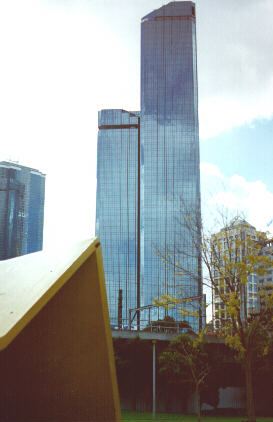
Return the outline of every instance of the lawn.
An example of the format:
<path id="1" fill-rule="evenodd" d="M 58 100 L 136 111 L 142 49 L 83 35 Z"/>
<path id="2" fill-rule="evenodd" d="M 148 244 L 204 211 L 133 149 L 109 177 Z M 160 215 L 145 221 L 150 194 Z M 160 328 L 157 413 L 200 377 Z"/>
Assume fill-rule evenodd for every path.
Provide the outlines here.
<path id="1" fill-rule="evenodd" d="M 122 422 L 136 422 L 140 421 L 145 422 L 163 421 L 170 422 L 196 422 L 197 418 L 194 416 L 186 416 L 175 414 L 168 414 L 162 413 L 157 415 L 154 420 L 151 413 L 132 412 L 122 411 Z M 247 419 L 245 417 L 222 417 L 216 416 L 214 417 L 208 416 L 202 418 L 202 421 L 207 422 L 240 422 Z M 257 418 L 257 422 L 273 422 L 273 418 Z"/>

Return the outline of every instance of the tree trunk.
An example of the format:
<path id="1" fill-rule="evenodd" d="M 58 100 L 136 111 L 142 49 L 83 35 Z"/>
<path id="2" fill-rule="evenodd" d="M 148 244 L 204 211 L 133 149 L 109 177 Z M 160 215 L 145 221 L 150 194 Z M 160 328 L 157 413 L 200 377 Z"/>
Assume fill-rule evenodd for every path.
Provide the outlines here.
<path id="1" fill-rule="evenodd" d="M 251 355 L 247 353 L 246 355 L 245 366 L 245 372 L 246 392 L 246 401 L 247 421 L 250 422 L 256 422 L 255 410 L 254 399 L 253 389 L 252 368 L 252 359 Z"/>
<path id="2" fill-rule="evenodd" d="M 196 387 L 197 404 L 197 418 L 198 422 L 201 422 L 201 405 L 200 394 L 199 387 Z"/>

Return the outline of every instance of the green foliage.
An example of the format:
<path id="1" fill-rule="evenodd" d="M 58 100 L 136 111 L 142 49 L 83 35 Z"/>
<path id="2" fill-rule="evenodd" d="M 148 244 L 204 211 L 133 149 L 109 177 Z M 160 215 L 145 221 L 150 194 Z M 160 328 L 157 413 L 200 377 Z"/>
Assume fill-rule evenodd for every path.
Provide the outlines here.
<path id="1" fill-rule="evenodd" d="M 182 334 L 172 341 L 166 351 L 161 354 L 159 359 L 160 371 L 163 374 L 167 375 L 169 379 L 176 383 L 187 384 L 194 391 L 201 388 L 209 372 L 208 361 L 208 356 L 204 349 L 202 341 L 199 338 L 195 339 L 186 334 Z"/>
<path id="2" fill-rule="evenodd" d="M 246 350 L 243 346 L 239 335 L 238 333 L 233 334 L 235 335 L 231 335 L 227 334 L 225 340 L 226 340 L 226 344 L 237 352 L 240 359 L 243 359 L 245 355 Z"/>
<path id="3" fill-rule="evenodd" d="M 177 298 L 170 295 L 165 294 L 157 298 L 156 297 L 153 301 L 154 306 L 162 307 L 166 310 L 168 310 L 172 309 L 178 305 L 183 305 L 179 307 L 179 312 L 182 317 L 189 317 L 187 316 L 198 317 L 199 315 L 199 309 L 196 309 L 196 305 L 192 304 L 193 300 L 191 297 L 187 298 L 188 297 L 182 298 Z M 184 304 L 188 304 L 187 308 L 183 306 Z M 188 309 L 190 305 L 191 309 Z"/>

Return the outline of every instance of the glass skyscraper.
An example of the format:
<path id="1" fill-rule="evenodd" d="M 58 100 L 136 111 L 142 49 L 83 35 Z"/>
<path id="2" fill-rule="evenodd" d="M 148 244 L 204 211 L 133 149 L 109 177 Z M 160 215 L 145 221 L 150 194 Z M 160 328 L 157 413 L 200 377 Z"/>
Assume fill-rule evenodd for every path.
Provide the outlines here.
<path id="1" fill-rule="evenodd" d="M 142 207 L 143 211 L 143 229 L 144 249 L 142 253 L 142 303 L 151 303 L 155 297 L 167 294 L 177 297 L 196 297 L 193 301 L 183 305 L 188 308 L 188 315 L 182 316 L 175 311 L 171 314 L 178 319 L 186 319 L 196 331 L 201 323 L 201 307 L 202 297 L 200 252 L 199 248 L 200 238 L 200 187 L 197 80 L 195 3 L 187 2 L 172 2 L 150 13 L 142 19 L 141 30 L 141 143 L 144 172 L 142 183 L 144 194 Z"/>
<path id="2" fill-rule="evenodd" d="M 102 247 L 109 308 L 111 324 L 115 326 L 128 325 L 128 310 L 140 305 L 139 277 L 140 273 L 140 234 L 139 191 L 140 179 L 139 175 L 140 157 L 140 146 L 139 115 L 135 112 L 128 112 L 124 110 L 101 110 L 99 114 L 99 126 L 97 159 L 97 193 L 96 216 L 96 233 L 100 239 Z"/>
<path id="3" fill-rule="evenodd" d="M 35 169 L 23 166 L 16 163 L 2 161 L 0 164 L 0 260 L 11 258 L 33 252 L 41 250 L 43 245 L 44 204 L 45 179 L 45 175 Z"/>
<path id="4" fill-rule="evenodd" d="M 110 311 L 112 323 L 116 324 L 121 301 L 119 294 L 122 289 L 122 315 L 127 324 L 129 309 L 151 305 L 154 299 L 166 294 L 180 298 L 193 297 L 189 301 L 167 312 L 178 320 L 187 320 L 194 330 L 198 331 L 202 324 L 202 298 L 200 244 L 200 187 L 196 48 L 195 5 L 191 2 L 173 2 L 154 11 L 144 17 L 141 24 L 141 113 L 132 113 L 121 110 L 102 110 L 99 117 L 97 184 L 97 204 L 96 233 L 101 239 Z M 161 308 L 150 310 L 153 319 L 163 318 L 166 312 Z M 140 315 L 141 319 L 147 317 L 145 310 Z M 181 314 L 178 308 L 183 309 L 189 311 Z"/>

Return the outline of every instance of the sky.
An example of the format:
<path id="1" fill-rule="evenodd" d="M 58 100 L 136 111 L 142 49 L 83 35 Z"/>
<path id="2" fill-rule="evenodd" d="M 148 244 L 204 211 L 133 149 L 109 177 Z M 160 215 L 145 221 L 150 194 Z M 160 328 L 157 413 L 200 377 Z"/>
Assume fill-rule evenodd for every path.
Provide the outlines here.
<path id="1" fill-rule="evenodd" d="M 46 190 L 44 243 L 47 247 L 56 242 L 69 242 L 94 236 L 96 185 L 97 111 L 104 108 L 140 109 L 140 17 L 167 3 L 160 0 L 11 0 L 0 2 L 0 118 L 0 160 L 9 159 L 38 169 L 46 174 Z M 273 144 L 273 58 L 272 50 L 273 30 L 272 22 L 273 0 L 198 0 L 196 4 L 199 98 L 202 204 L 205 221 L 209 226 L 210 218 L 216 209 L 227 209 L 231 214 L 242 213 L 251 224 L 262 230 L 273 230 L 273 183 L 272 170 Z"/>

